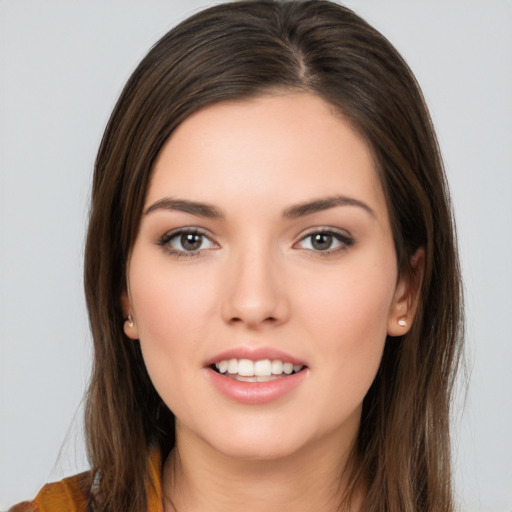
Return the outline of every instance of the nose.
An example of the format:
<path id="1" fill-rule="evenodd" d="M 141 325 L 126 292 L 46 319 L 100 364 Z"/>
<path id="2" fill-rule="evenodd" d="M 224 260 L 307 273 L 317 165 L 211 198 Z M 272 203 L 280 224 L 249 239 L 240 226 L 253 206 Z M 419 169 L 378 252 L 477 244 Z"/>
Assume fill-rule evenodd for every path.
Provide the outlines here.
<path id="1" fill-rule="evenodd" d="M 250 250 L 246 250 L 243 254 L 235 255 L 227 265 L 224 283 L 225 293 L 222 306 L 222 313 L 224 320 L 230 324 L 240 324 L 256 330 L 266 326 L 282 324 L 288 320 L 290 312 L 290 306 L 284 276 L 276 257 L 267 249 L 261 247 Z"/>

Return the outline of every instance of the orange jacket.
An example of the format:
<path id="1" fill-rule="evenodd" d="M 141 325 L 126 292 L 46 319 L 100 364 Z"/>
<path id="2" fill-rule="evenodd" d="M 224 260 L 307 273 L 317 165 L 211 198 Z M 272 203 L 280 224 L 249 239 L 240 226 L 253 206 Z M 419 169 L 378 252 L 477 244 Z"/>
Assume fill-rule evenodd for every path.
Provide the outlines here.
<path id="1" fill-rule="evenodd" d="M 47 484 L 42 488 L 33 501 L 26 501 L 18 504 L 10 508 L 8 512 L 87 512 L 88 502 L 88 497 L 92 483 L 91 472 L 85 472 L 62 480 L 58 482 Z M 148 512 L 163 512 L 161 484 L 161 457 L 159 452 L 155 451 L 151 456 L 150 461 L 150 476 L 156 484 L 154 487 L 147 485 L 148 493 Z"/>

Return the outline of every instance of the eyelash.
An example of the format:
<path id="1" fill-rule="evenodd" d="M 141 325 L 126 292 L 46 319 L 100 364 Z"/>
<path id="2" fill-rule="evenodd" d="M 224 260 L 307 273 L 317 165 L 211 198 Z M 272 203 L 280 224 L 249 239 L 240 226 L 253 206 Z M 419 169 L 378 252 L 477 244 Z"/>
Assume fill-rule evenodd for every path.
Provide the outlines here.
<path id="1" fill-rule="evenodd" d="M 202 252 L 209 249 L 185 250 L 176 249 L 171 246 L 171 242 L 185 235 L 197 235 L 202 237 L 201 246 L 206 238 L 212 244 L 217 245 L 206 233 L 199 229 L 195 228 L 181 228 L 178 230 L 166 233 L 158 240 L 157 244 L 165 250 L 168 254 L 177 258 L 183 258 L 196 257 L 200 256 Z M 299 241 L 295 243 L 293 247 L 315 236 L 320 235 L 331 237 L 341 245 L 335 249 L 327 248 L 326 250 L 304 249 L 322 257 L 327 257 L 343 251 L 355 244 L 354 238 L 345 232 L 342 232 L 331 229 L 318 229 L 303 236 Z"/>
<path id="2" fill-rule="evenodd" d="M 166 233 L 158 240 L 157 245 L 161 246 L 168 254 L 179 259 L 200 256 L 203 251 L 208 249 L 199 249 L 190 251 L 184 250 L 177 250 L 170 245 L 172 241 L 181 237 L 184 235 L 197 235 L 203 237 L 202 244 L 205 239 L 216 245 L 206 233 L 196 228 L 182 228 L 180 229 Z"/>
<path id="3" fill-rule="evenodd" d="M 355 241 L 353 237 L 347 233 L 331 229 L 321 228 L 310 232 L 301 238 L 294 246 L 303 242 L 308 239 L 311 239 L 315 236 L 320 235 L 332 237 L 333 241 L 337 241 L 340 245 L 334 249 L 330 248 L 323 250 L 305 249 L 312 252 L 315 256 L 328 257 L 346 250 L 350 247 L 354 245 Z M 309 244 L 312 245 L 312 240 Z"/>

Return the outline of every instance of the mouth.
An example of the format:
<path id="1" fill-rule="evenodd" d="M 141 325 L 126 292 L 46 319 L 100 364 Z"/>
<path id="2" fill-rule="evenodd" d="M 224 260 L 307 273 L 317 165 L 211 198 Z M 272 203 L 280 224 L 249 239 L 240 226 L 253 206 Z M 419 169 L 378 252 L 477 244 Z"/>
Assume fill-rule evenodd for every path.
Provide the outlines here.
<path id="1" fill-rule="evenodd" d="M 244 358 L 240 359 L 233 358 L 221 360 L 210 365 L 210 368 L 217 373 L 223 375 L 228 378 L 241 382 L 267 382 L 288 377 L 304 370 L 307 366 L 295 364 L 291 362 L 278 359 L 269 359 L 253 360 Z"/>

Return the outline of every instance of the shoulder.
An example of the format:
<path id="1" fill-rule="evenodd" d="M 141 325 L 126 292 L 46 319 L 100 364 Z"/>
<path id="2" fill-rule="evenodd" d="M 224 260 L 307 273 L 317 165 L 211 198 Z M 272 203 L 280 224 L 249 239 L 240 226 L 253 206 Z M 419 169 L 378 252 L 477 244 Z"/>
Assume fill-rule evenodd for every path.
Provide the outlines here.
<path id="1" fill-rule="evenodd" d="M 88 498 L 92 482 L 90 472 L 85 472 L 62 480 L 58 482 L 47 484 L 42 488 L 33 501 L 28 501 L 20 503 L 10 508 L 8 512 L 86 512 L 88 505 Z"/>
<path id="2" fill-rule="evenodd" d="M 88 471 L 44 486 L 33 501 L 25 501 L 10 508 L 7 512 L 88 512 L 89 497 L 93 486 L 92 472 Z M 148 511 L 163 512 L 161 483 L 162 467 L 162 458 L 160 450 L 153 448 L 150 453 L 149 459 L 148 478 L 146 484 Z"/>

